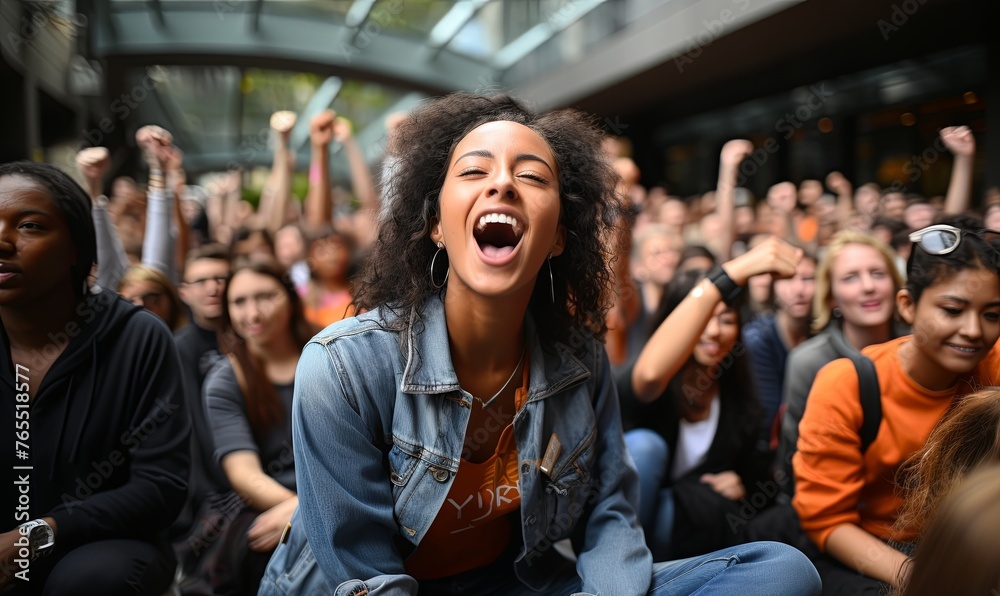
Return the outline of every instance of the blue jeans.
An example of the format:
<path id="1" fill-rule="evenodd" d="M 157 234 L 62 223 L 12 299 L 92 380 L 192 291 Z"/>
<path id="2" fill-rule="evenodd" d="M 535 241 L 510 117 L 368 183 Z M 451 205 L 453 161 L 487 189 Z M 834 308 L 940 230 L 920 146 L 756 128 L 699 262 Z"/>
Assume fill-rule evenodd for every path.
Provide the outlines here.
<path id="1" fill-rule="evenodd" d="M 670 559 L 670 554 L 675 511 L 672 489 L 662 487 L 669 462 L 669 449 L 665 440 L 660 434 L 648 429 L 635 429 L 625 433 L 624 437 L 627 448 L 635 464 L 639 478 L 639 505 L 638 516 L 645 533 L 646 541 L 655 561 Z"/>
<path id="2" fill-rule="evenodd" d="M 821 583 L 818 574 L 810 561 L 795 548 L 776 542 L 756 542 L 725 549 L 701 556 L 682 560 L 654 564 L 648 595 L 671 596 L 720 594 L 724 595 L 739 594 L 743 596 L 807 596 L 821 594 Z M 486 596 L 526 596 L 539 594 L 520 583 L 511 571 L 510 561 L 502 558 L 489 566 L 450 578 L 420 582 L 420 596 L 456 596 L 470 594 Z M 544 593 L 554 595 L 580 594 L 581 580 L 570 565 L 555 571 L 556 579 Z"/>
<path id="3" fill-rule="evenodd" d="M 776 542 L 754 542 L 687 559 L 654 564 L 647 594 L 679 596 L 690 594 L 706 595 L 710 594 L 756 596 L 818 596 L 821 592 L 820 578 L 813 564 L 795 548 Z M 278 547 L 261 585 L 259 596 L 301 596 L 361 593 L 366 587 L 363 581 L 352 581 L 336 586 L 327 583 L 316 563 L 309 545 L 300 534 L 293 533 L 291 539 Z M 520 582 L 513 571 L 513 559 L 520 545 L 512 542 L 512 547 L 487 566 L 451 577 L 419 582 L 419 596 L 455 596 L 473 594 L 480 596 L 515 596 L 540 594 Z M 566 560 L 563 565 L 548 569 L 553 581 L 542 593 L 549 595 L 579 594 L 582 582 L 571 561 Z M 377 594 L 393 591 L 376 589 Z"/>

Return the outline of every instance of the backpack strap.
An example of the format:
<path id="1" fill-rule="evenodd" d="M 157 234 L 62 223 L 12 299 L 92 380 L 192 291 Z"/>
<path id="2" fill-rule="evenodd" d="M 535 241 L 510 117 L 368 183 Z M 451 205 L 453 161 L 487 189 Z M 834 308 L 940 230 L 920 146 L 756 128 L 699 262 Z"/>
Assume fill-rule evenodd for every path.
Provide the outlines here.
<path id="1" fill-rule="evenodd" d="M 877 436 L 882 417 L 880 388 L 876 369 L 873 361 L 849 345 L 841 333 L 833 333 L 831 340 L 835 349 L 844 357 L 850 358 L 858 375 L 860 400 L 862 408 L 863 420 L 859 433 L 861 441 L 861 452 L 864 453 Z"/>
<path id="2" fill-rule="evenodd" d="M 873 361 L 862 354 L 856 353 L 850 357 L 858 374 L 860 399 L 862 408 L 863 420 L 859 433 L 861 441 L 861 453 L 865 452 L 877 436 L 882 418 L 882 411 L 880 389 L 876 369 Z"/>

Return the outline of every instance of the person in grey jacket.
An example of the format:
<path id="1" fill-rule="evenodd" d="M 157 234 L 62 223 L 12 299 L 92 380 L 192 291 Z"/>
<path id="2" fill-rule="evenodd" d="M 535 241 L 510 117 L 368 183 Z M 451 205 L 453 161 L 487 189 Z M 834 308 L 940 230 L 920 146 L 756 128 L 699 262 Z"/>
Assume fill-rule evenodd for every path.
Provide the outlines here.
<path id="1" fill-rule="evenodd" d="M 782 401 L 784 412 L 781 418 L 781 433 L 777 456 L 778 467 L 791 479 L 791 461 L 798 438 L 798 429 L 814 379 L 821 368 L 833 360 L 850 356 L 868 345 L 883 343 L 906 332 L 894 325 L 895 297 L 904 282 L 894 264 L 894 254 L 888 246 L 871 236 L 852 230 L 842 230 L 834 236 L 818 267 L 813 308 L 814 316 L 813 329 L 819 333 L 792 350 L 788 356 Z"/>

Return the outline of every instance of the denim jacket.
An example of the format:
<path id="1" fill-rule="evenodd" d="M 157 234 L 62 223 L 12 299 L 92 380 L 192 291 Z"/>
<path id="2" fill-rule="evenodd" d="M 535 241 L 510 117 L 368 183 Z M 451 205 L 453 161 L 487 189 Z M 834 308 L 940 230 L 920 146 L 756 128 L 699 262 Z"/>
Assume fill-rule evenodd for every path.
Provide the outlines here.
<path id="1" fill-rule="evenodd" d="M 405 574 L 403 560 L 422 540 L 445 501 L 459 465 L 473 398 L 461 388 L 451 361 L 442 299 L 433 296 L 424 304 L 419 321 L 400 332 L 387 329 L 379 315 L 394 316 L 383 308 L 331 325 L 305 347 L 297 368 L 293 416 L 293 434 L 299 502 L 290 533 L 273 557 L 261 593 L 293 593 L 297 574 L 316 562 L 336 595 L 417 594 L 417 580 Z M 571 537 L 584 594 L 647 594 L 653 563 L 636 516 L 637 475 L 623 442 L 618 401 L 603 345 L 579 332 L 570 343 L 543 346 L 529 314 L 525 326 L 530 365 L 527 401 L 512 422 L 519 461 L 520 512 L 523 548 L 515 559 L 515 573 L 525 585 L 544 592 L 558 557 L 552 543 Z M 547 475 L 539 466 L 553 436 L 562 446 Z"/>

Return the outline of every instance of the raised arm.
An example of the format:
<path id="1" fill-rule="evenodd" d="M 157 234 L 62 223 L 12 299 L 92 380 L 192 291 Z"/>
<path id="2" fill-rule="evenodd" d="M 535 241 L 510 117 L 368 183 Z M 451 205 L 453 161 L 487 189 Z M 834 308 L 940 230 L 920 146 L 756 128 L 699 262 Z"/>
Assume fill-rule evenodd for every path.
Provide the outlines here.
<path id="1" fill-rule="evenodd" d="M 720 220 L 720 227 L 723 237 L 719 239 L 718 246 L 724 247 L 725 253 L 719 255 L 720 259 L 727 260 L 732 257 L 732 247 L 735 235 L 734 231 L 735 189 L 738 178 L 740 164 L 753 150 L 753 145 L 749 140 L 737 139 L 726 142 L 721 151 L 719 175 L 716 192 L 716 211 Z"/>
<path id="2" fill-rule="evenodd" d="M 291 199 L 291 175 L 293 167 L 292 161 L 293 157 L 288 150 L 288 142 L 291 130 L 296 122 L 296 115 L 288 111 L 279 111 L 272 115 L 270 122 L 275 142 L 272 169 L 269 177 L 262 192 L 258 209 L 258 218 L 261 225 L 269 231 L 272 235 L 284 225 L 289 203 Z"/>
<path id="3" fill-rule="evenodd" d="M 309 173 L 309 183 L 308 192 L 305 203 L 305 219 L 307 226 L 315 228 L 331 224 L 333 213 L 333 198 L 330 179 L 329 166 L 329 145 L 334 136 L 334 123 L 337 115 L 331 110 L 325 110 L 313 118 L 310 123 L 311 161 Z"/>
<path id="4" fill-rule="evenodd" d="M 377 212 L 379 208 L 379 201 L 374 185 L 371 173 L 362 150 L 352 133 L 351 123 L 346 118 L 337 117 L 334 124 L 334 139 L 344 147 L 350 168 L 352 188 L 361 205 L 361 208 Z"/>
<path id="5" fill-rule="evenodd" d="M 853 192 L 853 188 L 851 184 L 843 174 L 838 171 L 835 171 L 828 174 L 825 185 L 837 195 L 836 212 L 837 230 L 847 228 L 854 210 Z"/>
<path id="6" fill-rule="evenodd" d="M 174 241 L 171 231 L 171 216 L 173 209 L 174 193 L 167 183 L 166 173 L 173 149 L 171 133 L 160 127 L 151 125 L 140 128 L 136 134 L 136 140 L 149 167 L 149 180 L 147 196 L 147 219 L 142 251 L 142 264 L 158 269 L 173 281 L 177 282 L 174 266 Z"/>
<path id="7" fill-rule="evenodd" d="M 707 278 L 702 280 L 655 331 L 641 352 L 632 372 L 632 385 L 638 400 L 647 403 L 659 397 L 693 351 L 696 344 L 722 296 L 717 287 Z M 802 250 L 772 236 L 750 251 L 722 265 L 722 269 L 738 286 L 744 286 L 749 278 L 757 274 L 770 273 L 778 277 L 789 277 L 794 274 L 796 265 L 803 255 Z"/>
<path id="8" fill-rule="evenodd" d="M 76 163 L 79 172 L 84 179 L 86 189 L 92 200 L 92 218 L 95 226 L 98 264 L 97 271 L 97 285 L 116 291 L 119 283 L 128 267 L 129 263 L 120 238 L 110 218 L 107 208 L 108 199 L 103 193 L 103 179 L 110 166 L 109 151 L 102 147 L 95 147 L 82 150 L 77 154 Z"/>
<path id="9" fill-rule="evenodd" d="M 175 238 L 175 252 L 174 257 L 176 265 L 176 280 L 182 279 L 187 253 L 190 247 L 190 227 L 185 220 L 182 210 L 181 205 L 186 189 L 186 175 L 182 167 L 183 155 L 177 147 L 171 147 L 167 154 L 167 160 L 165 164 L 168 186 L 173 192 L 174 197 L 172 215 L 174 224 L 172 229 L 176 231 Z"/>
<path id="10" fill-rule="evenodd" d="M 975 139 L 970 129 L 966 126 L 945 127 L 940 132 L 940 137 L 943 143 L 954 156 L 954 160 L 950 180 L 943 211 L 945 215 L 961 214 L 968 210 L 970 205 L 973 171 L 973 163 L 975 151 Z"/>

